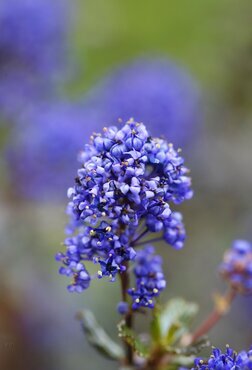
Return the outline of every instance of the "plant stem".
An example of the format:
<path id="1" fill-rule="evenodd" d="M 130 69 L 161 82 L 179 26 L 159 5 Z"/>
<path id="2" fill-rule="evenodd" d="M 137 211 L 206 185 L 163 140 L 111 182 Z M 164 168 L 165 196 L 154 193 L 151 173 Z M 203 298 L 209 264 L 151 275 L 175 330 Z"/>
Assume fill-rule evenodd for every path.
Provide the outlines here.
<path id="1" fill-rule="evenodd" d="M 159 346 L 155 348 L 150 357 L 151 358 L 148 358 L 147 362 L 144 368 L 144 370 L 156 370 L 160 369 L 160 366 L 162 366 L 163 360 L 165 356 L 165 352 L 162 348 L 162 347 Z"/>
<path id="2" fill-rule="evenodd" d="M 126 264 L 126 269 L 120 276 L 121 280 L 122 298 L 124 302 L 127 302 L 127 293 L 129 286 L 130 280 L 129 282 L 128 264 Z M 126 365 L 132 365 L 133 363 L 133 351 L 131 346 L 126 342 L 125 341 L 126 357 Z M 127 327 L 131 329 L 133 325 L 133 315 L 131 309 L 125 316 L 125 322 Z"/>
<path id="3" fill-rule="evenodd" d="M 127 302 L 127 292 L 129 288 L 130 284 L 130 278 L 128 266 L 128 262 L 125 262 L 125 270 L 120 276 L 121 281 L 122 299 L 125 302 Z M 133 365 L 134 357 L 134 355 L 132 347 L 125 341 L 124 340 L 126 352 L 126 356 L 125 361 L 126 365 Z M 125 316 L 125 322 L 126 326 L 130 329 L 132 329 L 133 325 L 133 313 L 131 309 L 130 309 Z M 149 230 L 147 228 L 139 234 L 136 238 L 136 239 L 131 242 L 131 246 L 134 246 L 137 241 L 138 241 L 147 234 Z"/>
<path id="4" fill-rule="evenodd" d="M 131 242 L 131 246 L 134 246 L 138 240 L 139 241 L 143 236 L 145 236 L 148 232 L 150 230 L 146 229 L 137 237 L 136 238 L 136 239 Z"/>
<path id="5" fill-rule="evenodd" d="M 159 237 L 151 239 L 144 241 L 142 241 L 138 243 L 133 244 L 136 246 L 138 246 L 143 245 L 149 243 L 157 242 L 163 240 L 163 239 L 162 237 Z"/>
<path id="6" fill-rule="evenodd" d="M 195 332 L 190 335 L 190 339 L 188 340 L 186 344 L 190 344 L 195 342 L 198 339 L 209 332 L 216 324 L 228 311 L 230 307 L 232 302 L 236 296 L 236 292 L 234 289 L 230 288 L 224 295 L 218 298 L 217 303 L 214 308 L 213 310 L 203 323 L 198 327 Z"/>

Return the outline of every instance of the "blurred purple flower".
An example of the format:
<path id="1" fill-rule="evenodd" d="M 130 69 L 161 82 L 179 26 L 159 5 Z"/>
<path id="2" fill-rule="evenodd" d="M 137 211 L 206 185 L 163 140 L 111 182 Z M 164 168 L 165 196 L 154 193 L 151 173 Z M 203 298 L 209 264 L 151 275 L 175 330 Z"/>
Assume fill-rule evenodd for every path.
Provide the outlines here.
<path id="1" fill-rule="evenodd" d="M 64 198 L 66 191 L 75 175 L 77 168 L 72 164 L 76 162 L 76 157 L 79 149 L 83 147 L 84 142 L 88 141 L 92 129 L 85 126 L 82 110 L 78 105 L 63 101 L 59 102 L 44 103 L 37 106 L 25 114 L 20 121 L 18 129 L 14 130 L 7 145 L 6 152 L 6 158 L 10 172 L 11 187 L 13 191 L 17 196 L 40 201 L 47 200 L 58 200 Z"/>
<path id="2" fill-rule="evenodd" d="M 31 76 L 26 75 L 20 71 L 9 71 L 2 75 L 0 71 L 0 126 L 5 121 L 9 120 L 17 122 L 19 121 L 18 116 L 25 111 L 30 109 L 41 100 L 45 99 L 45 97 L 49 98 L 52 94 L 52 92 L 48 91 L 46 84 L 42 83 L 38 85 L 34 78 Z"/>
<path id="3" fill-rule="evenodd" d="M 35 89 L 37 89 L 36 96 L 41 89 L 51 88 L 55 78 L 63 78 L 63 72 L 66 72 L 67 48 L 67 42 L 69 27 L 68 9 L 66 0 L 2 0 L 0 5 L 0 108 L 3 116 L 7 115 L 7 119 L 18 111 L 29 102 L 30 98 L 33 97 Z"/>
<path id="4" fill-rule="evenodd" d="M 65 50 L 67 34 L 67 12 L 65 0 L 2 0 L 0 6 L 0 25 L 1 29 L 0 40 L 0 53 L 1 67 L 5 66 L 9 68 L 17 69 L 21 68 L 25 70 L 29 73 L 42 73 L 47 78 L 49 74 L 57 72 L 62 64 L 65 54 Z"/>
<path id="5" fill-rule="evenodd" d="M 242 294 L 252 294 L 252 247 L 251 243 L 245 240 L 235 240 L 233 243 L 231 248 L 225 252 L 223 261 L 219 268 L 221 276 L 228 281 L 232 288 L 236 290 Z"/>
<path id="6" fill-rule="evenodd" d="M 89 122 L 97 122 L 101 127 L 115 121 L 116 123 L 119 117 L 124 121 L 131 117 L 140 122 L 144 122 L 150 129 L 151 134 L 159 136 L 164 135 L 176 145 L 183 145 L 191 139 L 197 131 L 200 117 L 199 102 L 199 93 L 196 82 L 188 75 L 186 71 L 179 67 L 173 62 L 164 58 L 141 58 L 119 68 L 114 72 L 103 80 L 98 86 L 92 90 L 86 100 Z"/>

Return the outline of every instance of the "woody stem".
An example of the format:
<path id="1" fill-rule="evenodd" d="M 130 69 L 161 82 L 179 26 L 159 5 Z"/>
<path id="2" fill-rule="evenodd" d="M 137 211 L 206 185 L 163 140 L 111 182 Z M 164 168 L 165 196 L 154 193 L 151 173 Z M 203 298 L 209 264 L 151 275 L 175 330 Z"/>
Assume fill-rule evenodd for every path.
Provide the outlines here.
<path id="1" fill-rule="evenodd" d="M 128 270 L 128 264 L 125 265 L 126 268 L 124 272 L 120 275 L 121 281 L 122 298 L 124 302 L 127 302 L 127 292 L 129 288 L 130 282 Z M 124 341 L 125 345 L 126 357 L 126 364 L 128 365 L 132 365 L 133 363 L 133 352 L 132 348 L 128 343 Z M 125 318 L 125 322 L 127 327 L 131 329 L 133 325 L 133 315 L 131 310 L 130 310 L 126 313 Z"/>
<path id="2" fill-rule="evenodd" d="M 216 324 L 228 311 L 231 305 L 231 304 L 236 296 L 236 292 L 234 289 L 230 288 L 221 298 L 221 303 L 220 305 L 216 305 L 213 310 L 203 323 L 196 329 L 194 333 L 191 334 L 190 339 L 190 343 L 194 342 L 201 337 L 209 332 Z"/>

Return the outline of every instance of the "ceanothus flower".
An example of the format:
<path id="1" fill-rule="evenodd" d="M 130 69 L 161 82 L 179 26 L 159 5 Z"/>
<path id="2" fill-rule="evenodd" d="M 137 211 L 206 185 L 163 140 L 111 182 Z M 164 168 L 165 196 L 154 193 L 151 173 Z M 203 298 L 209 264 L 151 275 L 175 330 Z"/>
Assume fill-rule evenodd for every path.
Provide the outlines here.
<path id="1" fill-rule="evenodd" d="M 148 249 L 143 252 L 136 251 L 141 238 L 158 233 L 169 244 L 178 249 L 182 248 L 185 237 L 185 231 L 180 213 L 173 211 L 170 207 L 171 203 L 179 204 L 192 197 L 191 180 L 187 175 L 188 171 L 184 164 L 184 160 L 171 144 L 163 139 L 151 137 L 143 124 L 130 119 L 121 129 L 114 127 L 104 128 L 104 135 L 95 133 L 91 137 L 91 143 L 86 145 L 84 150 L 79 156 L 82 166 L 78 171 L 74 186 L 68 189 L 68 195 L 70 199 L 67 210 L 70 220 L 68 228 L 70 235 L 65 242 L 66 251 L 57 255 L 57 260 L 62 261 L 63 265 L 60 272 L 73 278 L 73 282 L 69 287 L 69 291 L 80 291 L 86 289 L 89 283 L 86 273 L 85 262 L 91 261 L 99 266 L 96 277 L 101 278 L 106 276 L 113 282 L 118 274 L 123 273 L 127 268 L 129 262 L 136 260 L 136 264 L 140 262 L 145 258 L 156 277 L 152 281 L 142 277 L 142 281 L 152 286 L 156 293 L 150 292 L 147 287 L 149 297 L 159 294 L 156 289 L 161 290 L 165 283 L 161 273 L 161 260 L 153 256 L 153 251 Z M 141 268 L 136 265 L 135 274 Z M 137 285 L 141 276 L 137 276 Z"/>
<path id="2" fill-rule="evenodd" d="M 0 6 L 0 102 L 1 116 L 5 119 L 13 119 L 16 113 L 23 110 L 34 99 L 34 95 L 44 98 L 46 89 L 47 95 L 54 87 L 55 78 L 62 78 L 66 71 L 66 63 L 68 51 L 69 13 L 70 8 L 65 0 L 1 0 Z"/>
<path id="3" fill-rule="evenodd" d="M 75 175 L 77 168 L 74 164 L 77 152 L 83 147 L 83 143 L 87 140 L 92 131 L 92 127 L 88 128 L 83 121 L 82 108 L 73 102 L 57 101 L 52 101 L 37 105 L 31 110 L 22 115 L 20 122 L 16 128 L 11 134 L 6 146 L 6 153 L 5 157 L 8 164 L 12 192 L 19 198 L 30 199 L 40 202 L 45 201 L 56 201 L 64 199 L 65 195 L 65 189 L 71 184 L 71 180 Z"/>
<path id="4" fill-rule="evenodd" d="M 235 240 L 231 248 L 224 254 L 224 258 L 223 262 L 220 266 L 220 273 L 223 278 L 229 282 L 229 283 L 234 289 L 243 294 L 252 294 L 252 245 L 248 241 L 242 240 Z"/>
<path id="5" fill-rule="evenodd" d="M 242 351 L 238 353 L 232 349 L 228 346 L 226 346 L 226 351 L 224 352 L 217 348 L 213 348 L 212 353 L 209 359 L 205 361 L 199 357 L 195 361 L 194 368 L 191 370 L 235 370 L 233 369 L 240 370 L 252 370 L 252 349 L 248 351 Z"/>
<path id="6" fill-rule="evenodd" d="M 166 287 L 166 283 L 162 269 L 162 258 L 159 256 L 154 254 L 155 250 L 152 246 L 148 246 L 139 251 L 135 259 L 135 263 L 134 272 L 136 283 L 136 287 L 129 289 L 128 293 L 132 297 L 133 301 L 132 308 L 137 309 L 140 307 L 146 307 L 153 308 L 155 304 L 154 299 L 155 297 L 159 296 L 160 292 Z"/>
<path id="7" fill-rule="evenodd" d="M 89 123 L 95 122 L 101 125 L 108 122 L 117 122 L 118 116 L 124 121 L 133 116 L 138 122 L 143 122 L 151 128 L 153 135 L 161 136 L 162 135 L 167 136 L 176 145 L 184 145 L 191 141 L 193 137 L 197 137 L 197 133 L 199 128 L 199 101 L 200 101 L 198 88 L 196 83 L 186 70 L 176 65 L 176 63 L 164 58 L 140 58 L 118 68 L 94 88 L 89 94 L 87 101 L 87 115 Z"/>

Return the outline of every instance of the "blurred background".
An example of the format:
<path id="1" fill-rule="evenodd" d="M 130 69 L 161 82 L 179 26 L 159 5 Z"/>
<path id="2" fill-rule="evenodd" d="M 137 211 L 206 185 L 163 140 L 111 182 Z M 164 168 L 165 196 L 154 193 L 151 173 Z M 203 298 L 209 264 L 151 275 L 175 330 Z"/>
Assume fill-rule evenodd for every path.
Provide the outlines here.
<path id="1" fill-rule="evenodd" d="M 77 155 L 94 131 L 100 131 L 103 126 L 117 123 L 118 118 L 127 119 L 131 117 L 144 122 L 152 134 L 165 136 L 178 147 L 182 147 L 186 162 L 191 171 L 195 193 L 195 197 L 180 208 L 184 215 L 188 236 L 185 248 L 176 252 L 166 245 L 158 244 L 158 252 L 164 256 L 168 287 L 162 297 L 163 302 L 174 296 L 181 296 L 199 303 L 201 310 L 195 325 L 211 310 L 213 292 L 225 290 L 225 286 L 218 277 L 217 268 L 224 252 L 237 237 L 251 240 L 252 204 L 251 200 L 252 178 L 252 35 L 251 24 L 252 4 L 250 0 L 193 0 L 189 1 L 145 0 L 0 0 L 0 147 L 1 153 L 0 228 L 1 236 L 0 281 L 0 363 L 2 369 L 62 370 L 79 369 L 95 370 L 101 368 L 116 369 L 116 365 L 99 357 L 88 345 L 75 318 L 75 312 L 82 308 L 90 308 L 108 332 L 116 339 L 116 324 L 120 318 L 116 311 L 119 294 L 118 284 L 103 281 L 94 282 L 92 288 L 80 295 L 72 295 L 66 291 L 67 279 L 60 277 L 54 255 L 62 246 L 67 218 L 65 214 L 67 188 L 72 185 L 78 165 Z M 252 344 L 251 298 L 239 296 L 228 316 L 210 334 L 211 341 L 217 346 L 223 346 L 227 343 L 239 350 Z"/>

